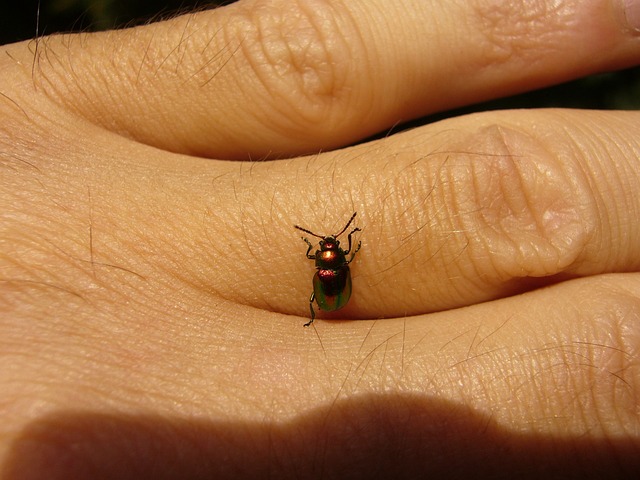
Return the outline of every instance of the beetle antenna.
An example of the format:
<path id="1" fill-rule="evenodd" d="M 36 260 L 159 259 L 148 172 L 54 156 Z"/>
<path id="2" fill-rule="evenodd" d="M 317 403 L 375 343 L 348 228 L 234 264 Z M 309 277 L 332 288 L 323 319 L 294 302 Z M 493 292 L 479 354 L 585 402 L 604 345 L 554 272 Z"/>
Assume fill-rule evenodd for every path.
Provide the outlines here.
<path id="1" fill-rule="evenodd" d="M 357 214 L 355 211 L 343 229 L 338 234 L 334 235 L 334 238 L 336 238 L 346 231 L 349 226 L 353 221 Z"/>
<path id="2" fill-rule="evenodd" d="M 321 239 L 324 239 L 324 237 L 320 235 L 314 233 L 309 230 L 308 230 L 297 225 L 294 225 L 294 229 L 295 228 L 306 233 Z"/>

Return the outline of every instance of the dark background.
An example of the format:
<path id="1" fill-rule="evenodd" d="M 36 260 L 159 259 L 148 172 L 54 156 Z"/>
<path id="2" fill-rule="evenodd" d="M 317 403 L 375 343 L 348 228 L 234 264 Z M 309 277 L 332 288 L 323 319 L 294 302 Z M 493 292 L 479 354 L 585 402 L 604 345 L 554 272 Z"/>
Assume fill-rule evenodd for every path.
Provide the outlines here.
<path id="1" fill-rule="evenodd" d="M 40 0 L 28 0 L 24 1 L 6 0 L 0 2 L 0 45 L 32 38 L 36 35 L 36 26 L 39 35 L 65 31 L 89 31 L 134 25 L 168 17 L 195 9 L 209 8 L 229 1 L 159 0 Z M 473 111 L 506 108 L 559 107 L 603 109 L 640 109 L 640 67 L 617 72 L 601 74 L 554 87 L 486 103 L 431 117 L 427 121 Z"/>
<path id="2" fill-rule="evenodd" d="M 39 11 L 39 22 L 38 35 L 60 32 L 101 30 L 138 24 L 173 16 L 179 13 L 233 2 L 232 1 L 158 0 L 29 0 L 23 1 L 13 0 L 0 1 L 0 42 L 4 44 L 35 37 L 37 20 Z"/>

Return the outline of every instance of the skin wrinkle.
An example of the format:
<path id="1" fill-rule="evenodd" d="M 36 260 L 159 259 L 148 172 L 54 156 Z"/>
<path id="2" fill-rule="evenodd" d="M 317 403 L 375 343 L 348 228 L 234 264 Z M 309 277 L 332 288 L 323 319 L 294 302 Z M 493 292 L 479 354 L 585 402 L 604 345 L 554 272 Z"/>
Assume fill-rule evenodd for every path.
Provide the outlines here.
<path id="1" fill-rule="evenodd" d="M 477 243 L 481 244 L 480 252 L 484 249 L 487 253 L 483 255 L 478 252 L 470 256 L 480 260 L 472 278 L 482 278 L 480 272 L 484 272 L 485 278 L 491 279 L 496 276 L 501 280 L 504 275 L 498 252 L 514 252 L 517 248 L 517 242 L 515 238 L 502 230 L 504 214 L 508 212 L 508 206 L 505 210 L 505 191 L 500 188 L 495 195 L 486 196 L 486 189 L 495 190 L 491 186 L 497 179 L 499 183 L 503 174 L 499 166 L 496 173 L 492 172 L 497 162 L 502 162 L 502 159 L 494 159 L 489 156 L 486 161 L 483 159 L 476 163 L 470 175 L 473 183 L 474 204 L 478 206 L 478 217 L 480 225 L 476 227 L 477 231 L 482 232 Z M 496 236 L 503 237 L 499 248 L 492 244 L 491 238 Z M 493 269 L 489 275 L 485 267 L 488 262 Z M 505 275 L 509 278 L 514 274 L 510 272 Z M 487 262 L 483 265 L 481 261 L 483 258 Z M 497 219 L 493 217 L 497 211 Z M 504 243 L 509 244 L 506 249 Z M 487 163 L 490 164 L 487 170 Z"/>
<path id="2" fill-rule="evenodd" d="M 566 339 L 566 343 L 559 343 L 556 347 L 562 354 L 566 370 L 557 370 L 564 375 L 557 381 L 561 386 L 568 382 L 574 382 L 569 391 L 576 392 L 576 399 L 580 401 L 579 406 L 585 415 L 592 411 L 601 416 L 612 404 L 616 406 L 612 415 L 628 411 L 629 399 L 620 398 L 621 401 L 614 401 L 617 392 L 621 392 L 624 398 L 624 392 L 635 391 L 635 386 L 631 386 L 626 379 L 632 381 L 638 376 L 627 370 L 639 367 L 633 353 L 637 346 L 638 330 L 633 335 L 621 335 L 621 325 L 637 325 L 637 313 L 629 317 L 628 312 L 635 310 L 626 308 L 621 311 L 618 305 L 628 305 L 629 300 L 638 303 L 637 299 L 632 296 L 628 298 L 618 292 L 612 291 L 604 281 L 602 287 L 589 297 L 593 306 L 593 314 L 596 321 L 590 326 L 591 330 L 576 334 Z M 598 425 L 606 431 L 611 414 L 599 418 Z M 637 418 L 632 415 L 625 419 L 624 424 L 633 424 L 632 418 Z M 573 309 L 576 315 L 580 310 L 580 304 L 574 304 Z M 587 425 L 590 419 L 586 415 L 583 421 Z M 589 403 L 585 403 L 584 394 L 588 396 Z"/>
<path id="3" fill-rule="evenodd" d="M 489 210 L 484 205 L 480 211 L 483 218 L 488 212 L 497 215 L 497 219 L 487 218 L 483 221 L 488 225 L 501 225 L 502 229 L 498 236 L 511 243 L 511 248 L 489 247 L 493 254 L 489 258 L 497 262 L 498 272 L 502 270 L 509 276 L 533 275 L 538 276 L 556 273 L 575 261 L 586 239 L 582 219 L 583 212 L 579 207 L 583 194 L 565 196 L 567 181 L 563 172 L 552 165 L 557 161 L 550 157 L 539 145 L 532 143 L 530 138 L 516 131 L 501 126 L 483 128 L 480 149 L 499 152 L 499 156 L 477 165 L 495 169 L 497 185 L 502 193 L 499 198 L 506 199 L 492 207 L 493 198 L 481 195 L 477 200 L 482 206 L 489 199 Z M 486 175 L 480 170 L 475 174 L 476 181 Z M 553 215 L 553 221 L 541 221 L 542 217 Z M 500 251 L 510 252 L 505 258 L 497 256 Z M 518 266 L 524 270 L 520 272 L 508 270 Z M 479 180 L 479 186 L 492 184 Z M 504 167 L 510 174 L 504 178 Z M 563 240 L 566 234 L 572 241 Z M 520 156 L 520 152 L 527 152 L 525 156 Z M 503 211 L 505 205 L 508 209 Z"/>
<path id="4" fill-rule="evenodd" d="M 465 240 L 464 246 L 460 246 L 461 255 L 457 256 L 451 264 L 445 266 L 445 271 L 451 272 L 449 276 L 454 289 L 457 293 L 466 295 L 482 291 L 485 285 L 487 274 L 480 269 L 480 262 L 465 261 L 461 263 L 457 258 L 466 258 L 474 253 L 469 253 L 473 248 L 474 240 L 471 238 L 475 229 L 469 228 L 465 221 L 466 217 L 465 210 L 460 208 L 465 203 L 459 199 L 467 189 L 456 173 L 460 167 L 451 165 L 448 171 L 446 188 L 440 188 L 435 191 L 442 191 L 442 198 L 433 200 L 448 208 L 444 213 L 444 217 L 450 221 L 450 231 L 456 233 L 461 242 Z M 465 171 L 462 178 L 472 178 L 473 162 L 463 167 Z M 467 281 L 464 282 L 455 281 L 461 278 Z M 472 187 L 471 191 L 477 191 Z"/>
<path id="5" fill-rule="evenodd" d="M 523 12 L 520 4 L 495 0 L 472 1 L 473 16 L 469 23 L 475 25 L 485 42 L 485 55 L 479 56 L 475 66 L 488 71 L 497 65 L 514 63 L 514 59 L 519 61 L 517 69 L 525 63 L 529 69 L 532 63 L 540 62 L 557 46 L 559 33 L 571 29 L 567 26 L 575 24 L 575 7 L 573 2 L 540 0 L 527 3 L 527 11 Z M 519 20 L 514 23 L 514 18 Z"/>
<path id="6" fill-rule="evenodd" d="M 334 7 L 323 1 L 314 2 L 315 8 L 295 2 L 284 7 L 259 3 L 259 7 L 246 9 L 239 15 L 246 15 L 246 20 L 239 18 L 240 24 L 246 25 L 235 34 L 245 36 L 252 31 L 256 37 L 243 43 L 243 52 L 255 76 L 273 100 L 268 107 L 279 112 L 283 123 L 274 125 L 287 137 L 301 133 L 301 126 L 317 128 L 326 120 L 329 109 L 335 108 L 332 104 L 341 97 L 344 81 L 337 78 L 338 72 L 346 70 L 338 67 L 343 63 L 345 44 L 337 40 L 341 30 L 335 23 Z M 330 9 L 331 15 L 323 15 L 324 9 Z"/>
<path id="7" fill-rule="evenodd" d="M 573 416 L 567 416 L 565 420 L 579 429 L 585 427 L 606 426 L 616 412 L 610 413 L 594 422 L 594 412 L 603 411 L 593 400 L 599 400 L 601 394 L 609 392 L 609 382 L 619 382 L 618 378 L 610 373 L 611 368 L 597 368 L 607 364 L 606 357 L 611 354 L 627 364 L 633 358 L 625 348 L 608 348 L 608 327 L 600 332 L 592 331 L 590 325 L 585 325 L 569 335 L 562 334 L 560 330 L 556 341 L 549 343 L 545 349 L 538 348 L 520 357 L 519 361 L 512 365 L 513 371 L 536 372 L 529 382 L 525 383 L 517 390 L 511 387 L 512 392 L 519 391 L 518 395 L 528 395 L 537 392 L 556 392 L 551 396 L 547 393 L 539 404 L 550 408 L 549 419 L 561 420 L 561 412 L 566 411 L 579 412 L 583 414 L 580 421 Z M 590 303 L 607 316 L 617 302 L 611 302 L 606 292 L 599 289 L 595 297 L 585 292 L 586 298 L 593 299 Z M 575 303 L 573 312 L 576 316 L 584 302 Z M 571 314 L 563 316 L 562 322 L 571 322 Z M 539 426 L 544 428 L 545 416 L 541 414 Z M 589 342 L 577 342 L 575 338 L 591 338 Z M 518 363 L 528 363 L 528 367 L 522 370 L 518 367 Z M 629 387 L 623 381 L 619 385 L 625 390 Z M 604 403 L 609 407 L 616 404 L 608 400 Z M 523 387 L 532 388 L 533 392 L 522 391 Z M 621 306 L 626 303 L 625 299 L 619 298 Z M 529 364 L 535 359 L 541 360 L 534 365 Z M 602 323 L 603 327 L 610 324 L 608 320 Z M 628 369 L 624 367 L 613 369 L 619 371 Z M 574 391 L 576 396 L 566 397 Z M 624 319 L 633 323 L 634 319 Z M 585 398 L 592 399 L 585 403 Z"/>
<path id="8" fill-rule="evenodd" d="M 597 215 L 598 223 L 598 237 L 594 237 L 595 240 L 593 250 L 597 252 L 598 260 L 610 265 L 614 263 L 613 257 L 616 253 L 612 250 L 607 248 L 602 248 L 601 245 L 608 245 L 612 243 L 613 239 L 614 226 L 619 220 L 617 208 L 612 211 L 606 205 L 611 202 L 605 197 L 616 191 L 611 188 L 607 188 L 603 189 L 597 185 L 605 184 L 608 187 L 614 187 L 608 183 L 609 177 L 607 170 L 606 165 L 599 162 L 589 162 L 586 166 L 585 173 L 592 187 L 592 198 L 594 198 L 598 211 Z M 572 143 L 577 151 L 584 151 L 584 145 L 574 140 Z M 604 256 L 608 258 L 601 258 Z"/>
<path id="9" fill-rule="evenodd" d="M 619 411 L 620 421 L 616 424 L 628 426 L 630 433 L 638 433 L 638 426 L 634 424 L 633 419 L 637 419 L 640 413 L 640 404 L 635 394 L 638 390 L 639 377 L 636 372 L 640 369 L 640 340 L 640 302 L 633 292 L 629 291 L 622 294 L 607 288 L 600 294 L 611 296 L 618 301 L 613 307 L 605 310 L 609 318 L 596 319 L 595 328 L 603 329 L 603 340 L 599 342 L 588 342 L 594 347 L 601 349 L 603 357 L 602 367 L 608 375 L 610 381 L 614 384 L 609 396 L 605 396 L 604 400 L 606 404 L 616 405 Z"/>
<path id="10" fill-rule="evenodd" d="M 510 136 L 503 127 L 497 126 L 498 134 L 507 150 L 509 157 L 514 160 L 514 166 L 518 175 L 518 186 L 515 191 L 523 192 L 525 210 L 531 213 L 535 226 L 535 233 L 543 238 L 547 237 L 552 248 L 556 249 L 555 258 L 548 259 L 556 263 L 550 266 L 550 273 L 554 273 L 566 266 L 562 264 L 563 250 L 570 246 L 572 240 L 581 236 L 580 225 L 576 228 L 571 228 L 576 222 L 575 208 L 562 206 L 562 201 L 558 202 L 561 207 L 554 209 L 554 205 L 540 212 L 535 204 L 537 200 L 544 197 L 546 193 L 544 188 L 540 189 L 540 181 L 550 184 L 557 180 L 557 176 L 562 176 L 563 185 L 568 181 L 563 173 L 555 172 L 541 161 L 533 161 L 531 173 L 527 167 L 530 162 L 526 159 L 517 157 L 517 151 L 511 152 L 510 141 Z M 540 264 L 548 263 L 537 250 L 536 255 Z M 566 242 L 563 235 L 567 229 L 567 223 L 570 228 L 569 232 L 570 241 Z M 513 185 L 503 185 L 500 189 L 507 191 L 513 190 Z M 534 182 L 533 189 L 529 187 L 525 177 L 534 177 L 529 180 Z M 527 252 L 522 252 L 522 263 L 528 257 Z M 528 148 L 528 152 L 533 152 L 534 148 Z M 543 150 L 543 155 L 549 153 Z M 560 235 L 557 234 L 560 228 Z M 526 194 L 532 190 L 531 194 Z"/>
<path id="11" fill-rule="evenodd" d="M 639 148 L 633 143 L 628 143 L 630 151 L 624 155 L 616 157 L 615 147 L 624 143 L 622 138 L 607 138 L 598 124 L 591 122 L 588 118 L 573 130 L 566 129 L 560 121 L 558 125 L 566 138 L 565 142 L 559 145 L 559 156 L 564 159 L 569 155 L 583 160 L 575 163 L 573 171 L 575 179 L 583 179 L 590 191 L 586 198 L 591 199 L 591 205 L 584 207 L 594 211 L 593 216 L 587 217 L 590 224 L 589 237 L 586 248 L 577 264 L 576 273 L 590 271 L 592 264 L 605 264 L 607 272 L 618 268 L 629 261 L 628 253 L 620 257 L 623 252 L 633 251 L 632 245 L 627 249 L 621 248 L 613 251 L 605 246 L 616 242 L 625 244 L 625 239 L 631 239 L 637 236 L 628 232 L 620 238 L 620 227 L 612 228 L 616 225 L 635 225 L 635 221 L 629 224 L 627 219 L 637 218 L 632 213 L 639 208 L 637 200 L 630 205 L 625 203 L 627 198 L 617 198 L 622 190 L 617 186 L 630 181 L 637 182 L 638 178 L 637 172 L 632 168 L 626 168 L 619 162 L 612 164 L 611 158 L 637 158 Z M 614 145 L 614 151 L 604 147 L 606 139 L 606 145 Z M 589 157 L 582 159 L 585 151 L 591 152 Z M 620 209 L 617 204 L 625 205 Z M 623 125 L 619 131 L 624 132 Z M 633 265 L 626 266 L 632 269 Z M 628 226 L 623 229 L 629 230 Z"/>
<path id="12" fill-rule="evenodd" d="M 640 216 L 640 208 L 637 201 L 632 194 L 628 193 L 633 191 L 633 187 L 639 180 L 637 171 L 632 167 L 625 158 L 638 158 L 638 152 L 630 152 L 629 157 L 622 152 L 609 152 L 604 149 L 603 156 L 606 154 L 609 159 L 617 158 L 622 159 L 613 164 L 613 168 L 608 169 L 607 173 L 610 179 L 610 183 L 613 185 L 625 186 L 622 188 L 612 189 L 615 193 L 615 203 L 621 206 L 619 210 L 624 215 L 617 215 L 611 223 L 615 225 L 633 225 Z M 634 235 L 621 235 L 620 227 L 617 228 L 613 235 L 612 241 L 623 245 L 622 251 L 626 251 L 630 250 L 636 240 Z M 598 130 L 596 138 L 602 146 L 606 142 L 617 147 L 618 143 L 612 141 L 608 138 L 602 138 L 602 132 Z M 617 254 L 613 262 L 616 266 L 622 263 Z M 630 271 L 636 266 L 633 264 L 628 264 L 624 267 Z M 607 200 L 611 203 L 611 198 Z M 611 211 L 611 207 L 606 210 Z"/>

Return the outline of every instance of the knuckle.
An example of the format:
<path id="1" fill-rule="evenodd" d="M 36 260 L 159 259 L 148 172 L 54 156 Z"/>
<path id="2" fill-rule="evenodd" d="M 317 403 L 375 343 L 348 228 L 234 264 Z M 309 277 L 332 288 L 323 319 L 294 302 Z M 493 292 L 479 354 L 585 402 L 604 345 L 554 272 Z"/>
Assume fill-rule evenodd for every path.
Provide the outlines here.
<path id="1" fill-rule="evenodd" d="M 508 127 L 494 125 L 482 128 L 464 139 L 460 151 L 467 152 L 456 156 L 451 165 L 449 184 L 455 191 L 451 196 L 457 214 L 454 220 L 458 229 L 466 232 L 469 253 L 476 263 L 474 271 L 494 272 L 500 280 L 516 277 L 552 275 L 569 268 L 579 257 L 593 230 L 594 209 L 586 179 L 571 163 L 560 161 L 538 140 L 529 135 Z"/>
<path id="2" fill-rule="evenodd" d="M 280 128 L 290 135 L 304 134 L 310 125 L 320 130 L 332 116 L 333 109 L 341 105 L 341 101 L 348 100 L 348 89 L 346 84 L 350 54 L 353 44 L 345 41 L 345 31 L 354 27 L 344 11 L 336 7 L 335 3 L 319 0 L 308 2 L 283 1 L 275 2 L 255 2 L 240 12 L 233 22 L 233 35 L 241 39 L 241 50 L 248 69 L 247 75 L 254 79 L 266 94 L 259 97 L 266 99 L 269 104 L 256 106 L 274 112 L 282 111 Z M 271 122 L 271 128 L 279 128 Z"/>

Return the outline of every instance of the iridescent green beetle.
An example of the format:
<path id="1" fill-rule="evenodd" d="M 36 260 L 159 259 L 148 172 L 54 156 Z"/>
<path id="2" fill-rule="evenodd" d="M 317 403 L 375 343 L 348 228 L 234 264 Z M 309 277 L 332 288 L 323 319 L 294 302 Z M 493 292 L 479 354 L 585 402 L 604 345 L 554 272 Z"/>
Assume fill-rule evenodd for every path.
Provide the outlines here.
<path id="1" fill-rule="evenodd" d="M 348 235 L 349 248 L 345 251 L 340 246 L 340 242 L 336 239 L 345 232 L 356 217 L 357 212 L 355 212 L 341 231 L 335 235 L 323 236 L 314 233 L 297 225 L 294 228 L 321 239 L 319 243 L 320 250 L 316 250 L 315 254 L 309 254 L 314 246 L 306 237 L 301 238 L 309 245 L 306 254 L 308 259 L 315 260 L 316 272 L 313 278 L 313 291 L 310 297 L 310 306 L 311 320 L 303 326 L 310 326 L 315 318 L 315 312 L 313 306 L 314 299 L 322 311 L 334 311 L 343 308 L 349 301 L 352 290 L 352 285 L 349 265 L 353 260 L 361 245 L 360 240 L 351 254 L 352 240 L 352 235 L 362 229 L 356 227 Z M 346 259 L 350 253 L 350 259 Z"/>

